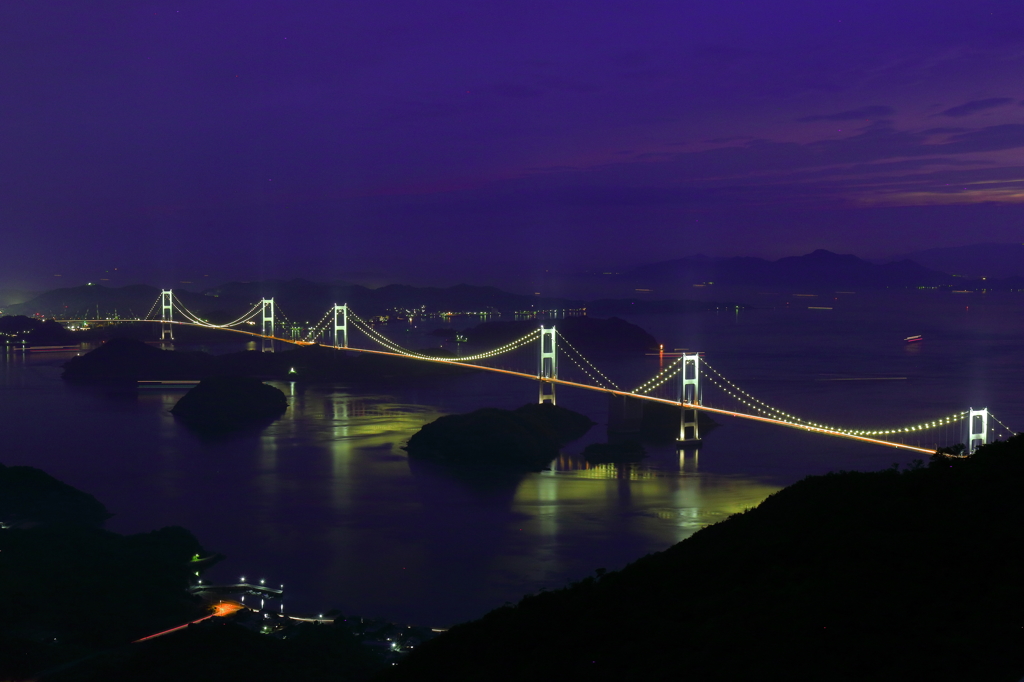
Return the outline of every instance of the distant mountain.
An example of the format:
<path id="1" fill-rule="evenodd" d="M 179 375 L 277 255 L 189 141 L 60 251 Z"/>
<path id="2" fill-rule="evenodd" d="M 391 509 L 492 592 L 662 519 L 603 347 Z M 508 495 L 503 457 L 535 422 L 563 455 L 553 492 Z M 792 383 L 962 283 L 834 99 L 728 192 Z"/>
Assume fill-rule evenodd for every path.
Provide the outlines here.
<path id="1" fill-rule="evenodd" d="M 49 317 L 96 317 L 97 313 L 104 317 L 116 314 L 122 317 L 144 317 L 159 295 L 160 289 L 146 285 L 135 285 L 117 288 L 112 288 L 99 285 L 81 285 L 83 286 L 56 289 L 45 292 L 25 302 L 10 306 L 4 309 L 6 314 L 32 316 L 37 314 Z"/>
<path id="2" fill-rule="evenodd" d="M 638 284 L 660 285 L 713 283 L 724 286 L 750 286 L 872 289 L 951 285 L 964 282 L 945 273 L 930 269 L 908 260 L 882 264 L 875 264 L 852 255 L 843 255 L 820 249 L 806 255 L 784 258 L 774 261 L 751 257 L 711 258 L 701 255 L 642 266 L 617 276 Z"/>
<path id="3" fill-rule="evenodd" d="M 401 285 L 389 285 L 374 289 L 346 283 L 323 284 L 300 279 L 286 281 L 234 282 L 204 291 L 205 295 L 238 300 L 257 301 L 264 297 L 273 297 L 284 305 L 293 319 L 305 319 L 315 314 L 317 318 L 333 305 L 347 303 L 358 314 L 364 316 L 382 314 L 394 311 L 423 309 L 428 312 L 461 311 L 496 311 L 509 313 L 521 310 L 580 308 L 584 302 L 576 300 L 514 294 L 492 287 L 461 285 L 444 288 Z"/>
<path id="4" fill-rule="evenodd" d="M 520 310 L 583 308 L 583 301 L 516 294 L 494 288 L 463 285 L 446 288 L 438 288 L 391 285 L 375 289 L 344 283 L 324 284 L 297 279 L 288 281 L 233 282 L 198 293 L 175 289 L 175 295 L 187 309 L 216 323 L 226 322 L 245 312 L 264 297 L 274 298 L 281 312 L 294 321 L 316 321 L 335 304 L 348 303 L 357 314 L 365 317 L 397 311 L 424 309 L 429 312 L 461 311 L 494 311 L 511 313 Z M 145 284 L 114 288 L 97 285 L 85 285 L 79 287 L 51 290 L 24 303 L 5 308 L 4 313 L 10 315 L 39 315 L 70 319 L 95 319 L 116 315 L 123 318 L 146 317 L 159 297 L 160 289 Z"/>
<path id="5" fill-rule="evenodd" d="M 25 302 L 4 308 L 4 314 L 11 315 L 41 316 L 69 319 L 92 319 L 116 316 L 123 318 L 144 318 L 152 309 L 160 294 L 160 289 L 147 285 L 133 285 L 115 288 L 91 284 L 74 287 L 57 289 L 45 292 Z M 198 314 L 204 314 L 212 308 L 206 302 L 213 300 L 198 294 L 178 289 L 175 294 L 183 304 Z"/>
<path id="6" fill-rule="evenodd" d="M 933 269 L 970 278 L 1024 278 L 1024 244 L 1018 243 L 1010 244 L 983 243 L 957 247 L 928 249 L 891 257 L 882 262 L 888 262 L 909 259 Z"/>
<path id="7" fill-rule="evenodd" d="M 22 290 L 6 289 L 0 289 L 0 308 L 18 304 L 31 299 L 39 295 L 38 292 L 31 292 Z"/>

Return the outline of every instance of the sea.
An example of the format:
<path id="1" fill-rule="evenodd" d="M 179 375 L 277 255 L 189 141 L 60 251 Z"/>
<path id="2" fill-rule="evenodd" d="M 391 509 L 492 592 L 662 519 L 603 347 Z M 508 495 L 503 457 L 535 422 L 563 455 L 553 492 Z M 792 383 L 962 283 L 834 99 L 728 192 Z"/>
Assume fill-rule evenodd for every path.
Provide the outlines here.
<path id="1" fill-rule="evenodd" d="M 476 618 L 528 594 L 557 589 L 602 570 L 616 570 L 650 553 L 662 551 L 706 526 L 756 506 L 772 493 L 809 475 L 913 466 L 927 454 L 719 415 L 698 446 L 648 442 L 646 460 L 636 465 L 589 465 L 581 455 L 586 444 L 607 440 L 608 397 L 601 392 L 559 387 L 557 404 L 587 414 L 596 424 L 584 438 L 566 445 L 549 470 L 520 476 L 473 477 L 411 464 L 402 447 L 419 428 L 439 417 L 486 407 L 515 408 L 539 399 L 536 381 L 479 372 L 367 387 L 339 383 L 275 382 L 291 403 L 286 415 L 265 429 L 217 439 L 203 438 L 177 422 L 169 411 L 183 393 L 175 390 L 126 391 L 64 383 L 61 365 L 75 354 L 7 351 L 0 362 L 0 464 L 35 466 L 98 498 L 113 514 L 106 527 L 120 533 L 140 533 L 171 525 L 189 528 L 207 549 L 227 557 L 202 577 L 212 583 L 261 580 L 284 589 L 284 611 L 317 615 L 331 611 L 440 628 Z M 746 292 L 746 306 L 679 315 L 623 315 L 652 334 L 664 352 L 608 354 L 592 359 L 601 372 L 627 389 L 665 368 L 681 350 L 704 353 L 702 359 L 736 388 L 749 410 L 766 405 L 817 423 L 867 430 L 920 424 L 982 406 L 991 409 L 993 436 L 1024 429 L 1024 292 L 907 290 L 878 292 Z M 382 333 L 407 340 L 444 326 L 466 328 L 479 319 L 406 319 L 380 327 Z M 925 449 L 964 440 L 958 425 L 895 436 Z M 706 383 L 705 404 L 731 410 L 745 407 Z M 190 347 L 216 352 L 240 350 L 245 344 L 229 341 Z M 700 590 L 699 577 L 683 573 L 677 579 Z"/>

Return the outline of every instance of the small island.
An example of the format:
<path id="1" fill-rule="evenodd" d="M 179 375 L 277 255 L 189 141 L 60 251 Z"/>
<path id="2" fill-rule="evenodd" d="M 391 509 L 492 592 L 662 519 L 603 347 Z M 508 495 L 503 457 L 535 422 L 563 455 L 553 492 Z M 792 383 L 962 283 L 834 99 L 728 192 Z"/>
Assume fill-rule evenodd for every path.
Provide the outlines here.
<path id="1" fill-rule="evenodd" d="M 201 430 L 226 431 L 269 422 L 277 418 L 287 410 L 288 404 L 283 392 L 256 379 L 238 376 L 223 376 L 204 379 L 181 398 L 171 410 L 173 414 L 187 424 Z"/>
<path id="2" fill-rule="evenodd" d="M 72 358 L 65 364 L 62 376 L 66 381 L 77 383 L 130 384 L 142 380 L 201 380 L 209 377 L 233 375 L 292 381 L 308 381 L 335 380 L 377 384 L 456 375 L 475 371 L 455 364 L 427 362 L 416 359 L 368 353 L 351 354 L 333 348 L 316 345 L 307 345 L 276 353 L 244 351 L 215 355 L 199 351 L 181 351 L 163 350 L 135 338 L 112 338 L 85 355 Z M 454 357 L 442 348 L 418 349 L 419 354 L 441 358 Z"/>
<path id="3" fill-rule="evenodd" d="M 417 459 L 460 468 L 527 472 L 544 470 L 558 454 L 561 444 L 582 436 L 594 423 L 586 417 L 567 409 L 548 404 L 524 406 L 514 411 L 495 408 L 485 408 L 466 414 L 445 416 L 425 425 L 411 438 L 405 447 L 411 459 Z"/>

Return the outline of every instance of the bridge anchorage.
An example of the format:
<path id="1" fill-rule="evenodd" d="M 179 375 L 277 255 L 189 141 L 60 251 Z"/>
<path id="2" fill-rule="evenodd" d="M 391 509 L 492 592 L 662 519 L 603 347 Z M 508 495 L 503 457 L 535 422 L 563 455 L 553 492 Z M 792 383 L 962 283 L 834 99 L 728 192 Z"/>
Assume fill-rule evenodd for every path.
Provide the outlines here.
<path id="1" fill-rule="evenodd" d="M 538 402 L 555 404 L 558 385 L 606 393 L 609 398 L 608 434 L 638 434 L 642 428 L 644 404 L 659 403 L 680 410 L 677 444 L 681 447 L 702 442 L 697 414 L 703 411 L 931 455 L 940 444 L 952 445 L 951 438 L 961 441 L 969 454 L 996 438 L 1014 435 L 988 408 L 963 410 L 931 421 L 908 426 L 858 429 L 827 425 L 802 418 L 761 401 L 726 378 L 699 353 L 685 352 L 640 386 L 628 391 L 620 388 L 577 349 L 553 324 L 540 326 L 521 337 L 489 351 L 458 357 L 440 357 L 404 348 L 355 314 L 347 304 L 331 306 L 315 325 L 300 325 L 288 320 L 273 298 L 262 298 L 240 317 L 224 324 L 212 324 L 193 313 L 169 290 L 162 290 L 144 319 L 99 318 L 85 322 L 152 322 L 160 325 L 160 340 L 172 340 L 175 325 L 184 325 L 223 330 L 261 338 L 264 352 L 274 352 L 276 342 L 306 345 L 321 343 L 345 351 L 381 354 L 441 364 L 449 364 L 538 381 Z M 483 364 L 533 346 L 536 341 L 537 358 L 516 370 Z M 733 409 L 710 405 L 704 398 L 705 382 L 712 386 L 714 399 L 726 398 Z M 368 348 L 350 346 L 349 327 L 373 344 Z M 278 338 L 278 330 L 289 330 Z M 517 362 L 528 361 L 519 354 Z M 254 328 L 259 319 L 259 332 Z"/>

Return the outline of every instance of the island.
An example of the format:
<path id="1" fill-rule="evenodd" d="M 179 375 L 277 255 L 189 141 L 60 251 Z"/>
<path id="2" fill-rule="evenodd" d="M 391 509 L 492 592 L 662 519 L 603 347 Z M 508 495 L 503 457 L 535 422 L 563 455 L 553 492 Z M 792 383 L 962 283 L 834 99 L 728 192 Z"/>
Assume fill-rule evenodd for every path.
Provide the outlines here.
<path id="1" fill-rule="evenodd" d="M 424 426 L 410 438 L 406 447 L 410 459 L 428 461 L 443 465 L 464 468 L 527 472 L 544 470 L 558 454 L 561 444 L 582 436 L 594 424 L 589 418 L 567 409 L 548 404 L 524 406 L 516 410 L 485 408 L 465 414 L 444 416 Z"/>
<path id="2" fill-rule="evenodd" d="M 66 381 L 77 383 L 109 383 L 130 385 L 142 380 L 201 380 L 209 377 L 229 375 L 292 381 L 350 381 L 354 383 L 373 383 L 404 382 L 463 374 L 474 370 L 454 364 L 427 362 L 415 359 L 368 353 L 352 353 L 313 344 L 274 353 L 243 351 L 217 355 L 196 351 L 179 351 L 165 350 L 139 340 L 119 337 L 111 339 L 84 355 L 72 358 L 65 364 L 62 376 Z M 436 347 L 416 351 L 421 354 L 439 358 L 452 357 L 447 351 Z"/>
<path id="3" fill-rule="evenodd" d="M 198 429 L 212 431 L 227 431 L 270 422 L 282 415 L 288 408 L 287 399 L 281 390 L 254 378 L 238 376 L 221 376 L 204 379 L 182 396 L 170 411 L 185 423 Z"/>

